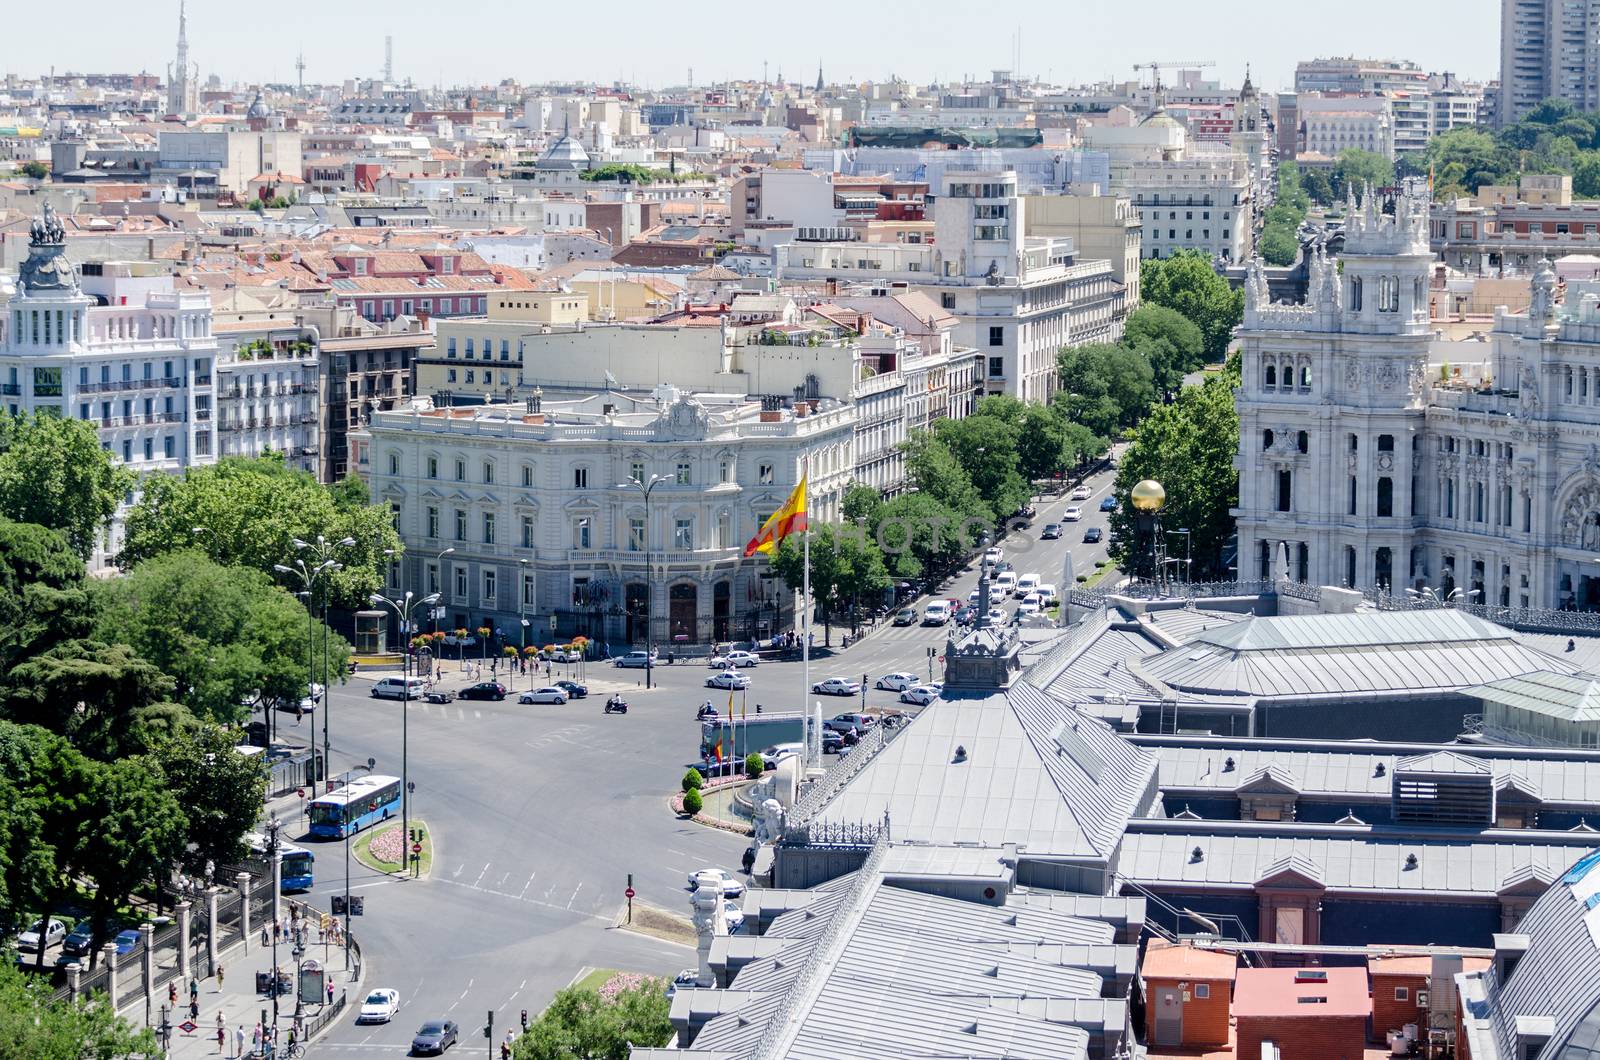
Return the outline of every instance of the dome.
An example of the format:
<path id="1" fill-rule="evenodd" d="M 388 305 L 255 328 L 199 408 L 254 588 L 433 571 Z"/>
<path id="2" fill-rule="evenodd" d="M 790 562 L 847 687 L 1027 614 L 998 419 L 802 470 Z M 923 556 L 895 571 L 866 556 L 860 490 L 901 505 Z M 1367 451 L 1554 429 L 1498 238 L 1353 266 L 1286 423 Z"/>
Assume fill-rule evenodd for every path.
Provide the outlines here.
<path id="1" fill-rule="evenodd" d="M 1165 107 L 1158 107 L 1140 123 L 1140 127 L 1181 129 L 1183 125 L 1166 113 Z"/>
<path id="2" fill-rule="evenodd" d="M 568 134 L 564 134 L 535 164 L 535 168 L 547 170 L 586 170 L 590 168 L 590 158 L 580 142 Z"/>
<path id="3" fill-rule="evenodd" d="M 261 92 L 258 89 L 247 113 L 247 117 L 251 119 L 264 119 L 270 116 L 270 112 L 263 99 Z"/>
<path id="4" fill-rule="evenodd" d="M 1158 512 L 1164 507 L 1166 500 L 1165 490 L 1158 481 L 1147 479 L 1135 484 L 1130 493 L 1130 498 L 1134 507 L 1143 512 Z"/>

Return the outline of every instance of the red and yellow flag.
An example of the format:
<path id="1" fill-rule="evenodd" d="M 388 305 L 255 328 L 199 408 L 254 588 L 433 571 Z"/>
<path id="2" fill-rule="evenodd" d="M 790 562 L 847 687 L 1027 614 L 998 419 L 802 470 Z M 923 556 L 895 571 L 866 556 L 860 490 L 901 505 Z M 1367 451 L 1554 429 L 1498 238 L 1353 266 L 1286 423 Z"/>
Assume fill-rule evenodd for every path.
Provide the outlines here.
<path id="1" fill-rule="evenodd" d="M 743 555 L 747 558 L 758 552 L 773 555 L 782 540 L 792 534 L 805 530 L 807 525 L 807 480 L 804 475 L 783 506 L 765 521 L 758 533 L 746 546 Z"/>

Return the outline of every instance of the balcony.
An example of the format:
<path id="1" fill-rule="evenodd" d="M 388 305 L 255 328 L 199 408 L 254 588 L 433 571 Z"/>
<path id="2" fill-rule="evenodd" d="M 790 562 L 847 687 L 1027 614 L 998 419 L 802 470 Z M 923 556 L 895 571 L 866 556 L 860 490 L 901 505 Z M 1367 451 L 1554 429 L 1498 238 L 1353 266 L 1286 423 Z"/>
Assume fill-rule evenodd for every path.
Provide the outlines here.
<path id="1" fill-rule="evenodd" d="M 22 392 L 21 384 L 17 383 L 0 383 L 0 395 L 13 396 L 21 396 Z"/>
<path id="2" fill-rule="evenodd" d="M 194 380 L 194 386 L 210 386 L 212 383 L 212 377 L 209 373 L 204 375 L 197 375 Z"/>

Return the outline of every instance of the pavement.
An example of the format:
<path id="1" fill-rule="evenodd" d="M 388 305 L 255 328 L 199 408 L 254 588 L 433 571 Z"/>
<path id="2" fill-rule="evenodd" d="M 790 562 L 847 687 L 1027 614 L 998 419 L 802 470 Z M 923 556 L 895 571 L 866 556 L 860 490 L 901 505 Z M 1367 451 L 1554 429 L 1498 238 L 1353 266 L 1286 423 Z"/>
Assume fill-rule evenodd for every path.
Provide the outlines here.
<path id="1" fill-rule="evenodd" d="M 358 1026 L 350 1009 L 308 1051 L 309 1057 L 402 1055 L 418 1025 L 429 1019 L 454 1019 L 469 1050 L 484 1046 L 481 1030 L 492 1013 L 496 1042 L 527 1008 L 532 1019 L 585 965 L 669 976 L 694 963 L 693 948 L 616 928 L 630 883 L 640 903 L 688 916 L 688 874 L 705 867 L 737 868 L 748 839 L 678 819 L 666 806 L 686 767 L 699 758 L 698 704 L 727 697 L 703 686 L 713 672 L 703 662 L 656 666 L 652 690 L 642 688 L 643 672 L 587 663 L 580 670 L 591 695 L 560 706 L 459 700 L 445 705 L 412 700 L 403 720 L 400 701 L 370 699 L 371 676 L 359 673 L 329 694 L 332 775 L 374 758 L 378 774 L 403 775 L 416 785 L 411 812 L 429 823 L 435 848 L 432 876 L 418 880 L 388 876 L 349 860 L 348 889 L 365 897 L 365 914 L 352 923 L 364 955 L 362 990 L 390 986 L 401 993 L 400 1012 L 390 1025 Z M 1010 533 L 999 544 L 1020 573 L 1037 571 L 1063 591 L 1061 568 L 1070 551 L 1077 572 L 1092 572 L 1106 545 L 1083 545 L 1083 530 L 1108 525 L 1098 506 L 1115 473 L 1107 471 L 1091 480 L 1091 499 L 1041 501 L 1031 528 Z M 929 649 L 942 650 L 949 629 L 881 626 L 846 649 L 838 648 L 842 627 L 811 663 L 811 680 L 904 670 L 926 675 Z M 347 886 L 343 844 L 306 838 L 298 798 L 275 803 L 289 839 L 314 851 L 316 883 L 308 899 L 321 910 Z M 800 662 L 769 661 L 754 669 L 747 701 L 773 711 L 802 709 L 808 698 Z M 551 674 L 497 676 L 515 692 L 581 673 L 578 666 L 555 665 Z M 1038 533 L 1073 503 L 1085 512 L 1060 541 L 1040 541 Z M 937 591 L 963 600 L 978 578 L 973 564 Z M 455 661 L 443 660 L 442 683 L 456 690 L 478 679 Z M 322 718 L 283 727 L 288 738 L 322 737 Z M 611 691 L 625 691 L 631 708 L 627 715 L 604 715 L 603 702 Z M 903 709 L 895 692 L 867 689 L 867 706 Z M 841 698 L 822 702 L 825 714 L 859 708 L 861 700 Z"/>
<path id="2" fill-rule="evenodd" d="M 181 1027 L 190 1017 L 188 984 L 178 983 L 178 1006 L 171 1018 L 173 1026 L 167 1056 L 176 1059 L 250 1056 L 255 1048 L 254 1032 L 259 1025 L 272 1026 L 272 999 L 267 993 L 255 991 L 257 973 L 267 973 L 273 966 L 273 945 L 261 946 L 259 929 L 243 945 L 219 957 L 222 976 L 199 979 L 197 1027 L 191 1033 Z M 319 961 L 325 969 L 331 969 L 336 995 L 351 987 L 348 1004 L 358 1008 L 362 993 L 359 983 L 352 987 L 344 968 L 341 949 L 330 941 L 320 944 L 315 920 L 310 921 L 305 959 Z M 285 1045 L 294 1022 L 296 1002 L 292 992 L 278 998 L 279 1042 Z M 292 978 L 296 962 L 291 941 L 280 938 L 276 950 L 278 966 Z M 325 1009 L 325 1003 L 307 1003 L 302 1010 L 303 1026 L 308 1026 Z M 156 998 L 152 1024 L 159 1028 L 162 1006 L 169 1004 L 167 995 Z M 216 1034 L 218 1014 L 223 1018 L 226 1031 L 224 1047 L 219 1051 Z M 244 1054 L 237 1052 L 237 1031 L 243 1030 Z M 289 915 L 287 899 L 283 915 Z"/>

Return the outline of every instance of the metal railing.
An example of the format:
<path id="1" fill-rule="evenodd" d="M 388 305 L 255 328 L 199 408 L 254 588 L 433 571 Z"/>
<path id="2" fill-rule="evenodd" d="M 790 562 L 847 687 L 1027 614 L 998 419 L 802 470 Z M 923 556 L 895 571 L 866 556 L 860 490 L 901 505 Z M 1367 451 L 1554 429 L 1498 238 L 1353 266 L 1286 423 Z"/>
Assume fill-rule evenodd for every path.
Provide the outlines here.
<path id="1" fill-rule="evenodd" d="M 332 1005 L 328 1006 L 308 1023 L 304 1040 L 312 1041 L 330 1024 L 339 1017 L 346 1007 L 348 990 L 340 991 Z"/>
<path id="2" fill-rule="evenodd" d="M 1385 591 L 1366 590 L 1362 595 L 1379 610 L 1405 611 L 1438 609 L 1448 607 L 1519 631 L 1579 635 L 1600 635 L 1600 612 L 1512 607 L 1461 602 L 1444 603 L 1431 598 L 1414 598 Z"/>

